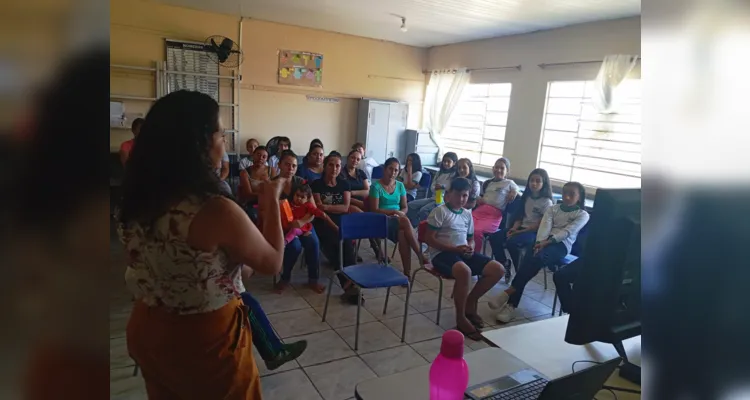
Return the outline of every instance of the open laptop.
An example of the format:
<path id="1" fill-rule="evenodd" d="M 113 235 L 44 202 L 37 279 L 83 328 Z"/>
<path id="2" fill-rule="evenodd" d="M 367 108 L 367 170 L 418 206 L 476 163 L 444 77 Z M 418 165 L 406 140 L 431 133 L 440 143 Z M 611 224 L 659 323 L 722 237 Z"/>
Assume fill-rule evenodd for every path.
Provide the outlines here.
<path id="1" fill-rule="evenodd" d="M 467 397 L 473 400 L 592 400 L 596 394 L 621 362 L 621 358 L 614 359 L 551 381 L 547 380 L 544 375 L 533 369 L 527 368 L 490 381 L 469 387 L 465 393 Z"/>

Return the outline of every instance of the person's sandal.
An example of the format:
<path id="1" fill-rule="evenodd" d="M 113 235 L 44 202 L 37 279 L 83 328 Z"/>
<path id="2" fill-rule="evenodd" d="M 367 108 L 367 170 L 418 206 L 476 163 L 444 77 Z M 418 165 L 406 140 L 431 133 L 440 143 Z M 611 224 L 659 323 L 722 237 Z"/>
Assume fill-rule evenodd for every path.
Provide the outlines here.
<path id="1" fill-rule="evenodd" d="M 481 317 L 476 314 L 465 314 L 466 318 L 473 324 L 476 329 L 480 329 L 485 328 L 486 324 Z"/>
<path id="2" fill-rule="evenodd" d="M 470 339 L 474 341 L 482 341 L 483 337 L 480 331 L 476 329 L 473 331 L 465 331 L 463 330 L 458 326 L 454 329 L 462 333 L 465 337 Z"/>
<path id="3" fill-rule="evenodd" d="M 317 282 L 308 282 L 307 287 L 313 291 L 318 294 L 321 294 L 325 292 L 326 287 L 323 285 Z"/>
<path id="4" fill-rule="evenodd" d="M 274 360 L 264 362 L 268 370 L 274 370 L 278 368 L 284 364 L 297 358 L 306 350 L 307 344 L 307 340 L 302 340 L 287 344 L 283 344 L 281 352 L 278 354 Z"/>
<path id="5" fill-rule="evenodd" d="M 281 281 L 279 281 L 274 288 L 274 292 L 278 294 L 282 294 L 289 286 L 290 285 L 289 282 Z"/>

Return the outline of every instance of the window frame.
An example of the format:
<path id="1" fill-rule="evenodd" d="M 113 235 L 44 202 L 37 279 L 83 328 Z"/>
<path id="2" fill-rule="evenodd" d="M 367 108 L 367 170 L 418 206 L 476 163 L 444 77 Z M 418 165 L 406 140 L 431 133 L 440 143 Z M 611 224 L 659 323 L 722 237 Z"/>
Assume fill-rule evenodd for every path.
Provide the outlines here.
<path id="1" fill-rule="evenodd" d="M 629 98 L 622 107 L 638 108 L 638 112 L 634 114 L 622 113 L 613 113 L 611 119 L 621 119 L 608 121 L 600 119 L 601 113 L 591 114 L 586 112 L 586 105 L 591 103 L 590 85 L 595 81 L 588 79 L 560 79 L 548 81 L 545 99 L 536 164 L 537 168 L 544 168 L 544 164 L 554 165 L 570 169 L 570 175 L 569 180 L 563 180 L 557 177 L 549 176 L 553 187 L 560 187 L 568 181 L 572 180 L 576 170 L 621 176 L 629 178 L 636 178 L 642 182 L 642 93 L 639 89 L 639 96 Z M 579 144 L 583 141 L 608 142 L 620 145 L 638 147 L 637 151 L 617 149 L 605 149 L 608 151 L 638 154 L 638 161 L 587 154 L 579 154 Z M 638 170 L 637 174 L 629 174 L 617 171 L 608 170 L 604 167 L 600 169 L 589 166 L 576 166 L 576 157 L 582 157 L 586 159 L 617 163 L 636 165 Z M 577 115 L 555 112 L 548 112 L 551 100 L 580 100 L 580 108 Z M 554 83 L 583 83 L 583 93 L 579 96 L 550 96 Z M 571 117 L 576 116 L 577 129 L 575 132 L 562 129 L 548 129 L 548 116 Z M 545 134 L 549 132 L 573 133 L 573 148 L 568 147 L 545 144 Z M 543 161 L 542 156 L 544 149 L 556 149 L 572 152 L 570 165 L 552 161 Z M 638 132 L 626 132 L 611 130 L 584 129 L 581 123 L 612 125 L 624 124 L 637 127 Z M 604 138 L 581 136 L 581 132 L 605 132 L 618 135 L 637 135 L 637 140 L 612 140 Z M 587 198 L 589 193 L 594 194 L 598 188 L 609 188 L 580 181 L 587 188 Z M 626 78 L 630 81 L 639 81 L 638 86 L 642 88 L 642 82 L 639 76 Z M 637 122 L 621 120 L 638 115 L 634 118 Z"/>
<path id="2" fill-rule="evenodd" d="M 478 144 L 479 151 L 458 148 L 448 145 L 444 145 L 444 152 L 452 151 L 458 153 L 460 158 L 465 158 L 466 153 L 473 153 L 477 155 L 478 161 L 472 160 L 475 172 L 491 172 L 492 165 L 481 164 L 483 157 L 488 156 L 493 158 L 492 162 L 504 154 L 507 136 L 508 121 L 510 114 L 513 91 L 513 82 L 497 82 L 475 83 L 470 82 L 464 88 L 460 100 L 446 124 L 444 131 L 450 128 L 467 129 L 481 129 L 481 139 L 477 142 L 472 140 L 471 144 Z M 484 107 L 481 117 L 480 128 L 474 128 L 457 125 L 455 120 L 456 116 L 480 116 L 480 114 L 456 114 L 456 110 L 467 102 L 482 102 Z M 498 113 L 505 114 L 505 121 L 501 124 L 488 122 L 488 116 L 492 113 Z M 502 139 L 497 139 L 497 133 L 487 135 L 487 127 L 498 128 L 502 129 Z M 499 155 L 491 150 L 484 150 L 487 145 L 495 145 L 499 143 L 502 147 L 502 151 Z M 505 99 L 503 106 L 496 109 L 490 109 L 492 100 Z M 472 91 L 479 91 L 475 88 L 485 86 L 485 95 L 471 95 Z M 452 137 L 447 139 L 442 135 L 444 140 L 459 140 Z M 493 94 L 493 90 L 501 95 Z"/>

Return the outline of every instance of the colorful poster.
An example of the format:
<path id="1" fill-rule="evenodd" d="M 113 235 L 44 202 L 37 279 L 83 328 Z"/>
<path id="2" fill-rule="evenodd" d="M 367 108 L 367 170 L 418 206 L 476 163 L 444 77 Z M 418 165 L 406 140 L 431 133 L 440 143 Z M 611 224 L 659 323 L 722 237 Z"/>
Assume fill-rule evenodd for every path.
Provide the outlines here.
<path id="1" fill-rule="evenodd" d="M 279 84 L 302 86 L 315 87 L 321 87 L 322 83 L 323 55 L 315 53 L 289 50 L 281 50 L 278 52 L 279 60 L 279 64 L 277 72 L 278 80 Z"/>

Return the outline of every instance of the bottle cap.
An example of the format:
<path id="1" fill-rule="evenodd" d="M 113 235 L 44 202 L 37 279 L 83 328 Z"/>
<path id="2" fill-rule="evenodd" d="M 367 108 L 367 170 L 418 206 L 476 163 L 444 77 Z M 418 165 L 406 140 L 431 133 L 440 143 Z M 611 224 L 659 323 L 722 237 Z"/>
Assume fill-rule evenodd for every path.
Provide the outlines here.
<path id="1" fill-rule="evenodd" d="M 444 357 L 454 359 L 459 359 L 463 357 L 464 345 L 464 335 L 460 332 L 456 330 L 448 330 L 443 334 L 440 352 Z"/>

